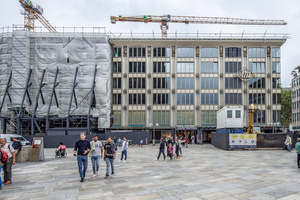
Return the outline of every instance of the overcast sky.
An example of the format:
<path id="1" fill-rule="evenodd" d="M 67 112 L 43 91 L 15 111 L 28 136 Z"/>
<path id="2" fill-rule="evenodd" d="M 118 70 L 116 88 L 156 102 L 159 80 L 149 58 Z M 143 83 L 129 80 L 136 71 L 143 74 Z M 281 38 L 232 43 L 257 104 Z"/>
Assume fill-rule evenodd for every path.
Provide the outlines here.
<path id="1" fill-rule="evenodd" d="M 292 37 L 282 46 L 281 55 L 282 86 L 289 86 L 292 77 L 290 74 L 293 69 L 300 64 L 300 4 L 299 0 L 253 0 L 251 1 L 241 0 L 150 0 L 78 0 L 36 0 L 44 9 L 44 16 L 53 26 L 60 27 L 92 27 L 101 26 L 106 27 L 106 31 L 129 33 L 130 31 L 140 33 L 152 33 L 152 31 L 160 34 L 160 28 L 159 24 L 131 23 L 120 22 L 116 24 L 110 24 L 110 15 L 161 15 L 165 14 L 189 16 L 228 17 L 255 19 L 281 19 L 288 22 L 288 26 L 247 26 L 225 25 L 210 25 L 192 24 L 188 25 L 182 24 L 169 24 L 169 33 L 177 31 L 179 33 L 196 33 L 197 31 L 205 33 L 217 33 L 221 31 L 224 33 L 254 33 L 284 33 L 289 33 Z M 6 27 L 15 24 L 23 25 L 24 21 L 23 17 L 20 13 L 21 7 L 18 0 L 1 0 L 0 15 L 0 27 Z M 36 22 L 36 26 L 41 26 L 40 22 Z"/>

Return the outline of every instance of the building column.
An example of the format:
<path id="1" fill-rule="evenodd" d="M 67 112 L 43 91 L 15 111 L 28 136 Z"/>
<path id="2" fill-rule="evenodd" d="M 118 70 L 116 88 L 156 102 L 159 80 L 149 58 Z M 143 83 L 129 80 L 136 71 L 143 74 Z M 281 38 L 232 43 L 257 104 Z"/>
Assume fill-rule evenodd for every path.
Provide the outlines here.
<path id="1" fill-rule="evenodd" d="M 146 66 L 146 122 L 145 126 L 147 127 L 151 122 L 153 124 L 153 85 L 153 72 L 152 51 L 153 53 L 151 45 L 147 47 Z"/>
<path id="2" fill-rule="evenodd" d="M 129 66 L 128 57 L 128 50 L 129 50 L 127 46 L 123 46 L 122 67 L 122 75 L 121 82 L 122 87 L 121 91 L 122 95 L 121 121 L 121 126 L 123 127 L 127 127 L 128 125 L 128 111 L 129 107 L 128 96 L 128 75 L 129 69 L 128 64 Z"/>
<path id="3" fill-rule="evenodd" d="M 172 127 L 176 127 L 177 123 L 177 85 L 176 81 L 177 74 L 176 51 L 176 47 L 172 45 L 171 50 L 170 69 L 170 76 L 171 74 L 170 81 L 170 120 L 170 126 Z"/>

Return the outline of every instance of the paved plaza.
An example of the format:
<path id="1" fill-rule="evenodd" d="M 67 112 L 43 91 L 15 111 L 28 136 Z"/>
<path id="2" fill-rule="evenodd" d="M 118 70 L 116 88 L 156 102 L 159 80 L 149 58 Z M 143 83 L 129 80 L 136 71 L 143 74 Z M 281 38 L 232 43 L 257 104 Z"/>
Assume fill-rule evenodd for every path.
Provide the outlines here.
<path id="1" fill-rule="evenodd" d="M 183 157 L 177 160 L 168 160 L 164 161 L 162 156 L 159 161 L 155 161 L 158 151 L 158 146 L 129 147 L 127 164 L 118 162 L 121 152 L 117 151 L 117 157 L 115 161 L 115 175 L 105 180 L 105 162 L 101 159 L 99 177 L 92 178 L 92 167 L 90 159 L 85 183 L 80 182 L 76 159 L 72 156 L 72 149 L 68 149 L 68 157 L 63 159 L 54 158 L 54 149 L 45 149 L 46 161 L 35 163 L 30 162 L 24 163 L 17 163 L 13 168 L 13 184 L 4 187 L 0 192 L 0 199 L 66 199 L 70 200 L 75 199 L 189 199 L 270 199 L 300 199 L 300 170 L 296 165 L 296 154 L 294 149 L 291 153 L 281 150 L 223 151 L 209 144 L 202 145 L 192 145 L 188 148 L 183 148 Z"/>

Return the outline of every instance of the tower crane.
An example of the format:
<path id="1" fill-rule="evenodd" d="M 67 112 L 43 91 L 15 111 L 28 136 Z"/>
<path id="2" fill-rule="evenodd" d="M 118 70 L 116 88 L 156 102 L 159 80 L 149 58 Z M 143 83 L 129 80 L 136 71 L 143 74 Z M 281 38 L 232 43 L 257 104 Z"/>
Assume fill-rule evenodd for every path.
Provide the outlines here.
<path id="1" fill-rule="evenodd" d="M 286 24 L 288 23 L 283 20 L 267 20 L 245 19 L 236 18 L 218 17 L 207 17 L 185 16 L 172 16 L 168 14 L 168 15 L 157 16 L 155 15 L 132 16 L 111 16 L 111 23 L 114 24 L 118 21 L 129 22 L 142 22 L 146 23 L 150 22 L 157 23 L 161 23 L 161 26 L 162 38 L 167 38 L 168 23 L 183 23 L 187 24 L 191 23 L 206 24 L 221 24 L 244 25 L 288 25 Z"/>
<path id="2" fill-rule="evenodd" d="M 32 0 L 19 0 L 19 1 L 24 10 L 25 11 L 20 13 L 24 15 L 24 28 L 25 28 L 30 32 L 34 32 L 34 29 L 35 19 L 37 19 L 43 24 L 45 28 L 47 28 L 49 32 L 57 32 L 54 27 L 50 24 L 48 20 L 46 20 L 43 16 L 43 8 L 39 5 L 33 5 L 31 1 Z"/>

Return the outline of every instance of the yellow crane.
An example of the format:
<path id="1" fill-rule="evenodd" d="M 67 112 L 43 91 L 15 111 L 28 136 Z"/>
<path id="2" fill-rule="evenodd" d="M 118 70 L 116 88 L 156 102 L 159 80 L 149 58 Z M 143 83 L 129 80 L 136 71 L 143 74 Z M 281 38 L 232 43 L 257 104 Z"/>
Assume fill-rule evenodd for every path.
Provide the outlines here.
<path id="1" fill-rule="evenodd" d="M 249 114 L 250 112 L 249 125 L 247 132 L 249 134 L 260 133 L 260 127 L 255 126 L 257 127 L 255 131 L 254 129 L 255 129 L 253 125 L 253 115 L 254 113 L 258 113 L 259 111 L 259 109 L 255 109 L 254 106 L 254 104 L 251 104 L 249 109 L 248 110 Z"/>
<path id="2" fill-rule="evenodd" d="M 32 0 L 19 0 L 19 1 L 24 10 L 25 11 L 20 13 L 24 15 L 24 27 L 30 32 L 34 32 L 34 29 L 35 19 L 38 19 L 44 27 L 48 29 L 49 32 L 57 32 L 54 27 L 50 24 L 48 20 L 46 20 L 43 16 L 43 8 L 39 5 L 32 5 L 34 4 L 30 1 Z"/>
<path id="3" fill-rule="evenodd" d="M 166 15 L 159 16 L 153 15 L 131 16 L 111 16 L 111 23 L 114 24 L 118 21 L 125 22 L 142 22 L 146 23 L 150 22 L 155 23 L 161 23 L 161 26 L 162 38 L 167 38 L 168 23 L 183 23 L 187 24 L 191 23 L 204 24 L 221 24 L 244 25 L 288 25 L 286 24 L 288 23 L 283 20 L 267 20 L 245 19 L 236 18 L 218 17 L 207 17 L 185 16 L 172 16 L 168 14 Z"/>

